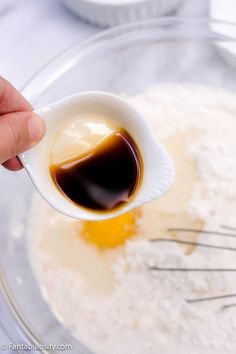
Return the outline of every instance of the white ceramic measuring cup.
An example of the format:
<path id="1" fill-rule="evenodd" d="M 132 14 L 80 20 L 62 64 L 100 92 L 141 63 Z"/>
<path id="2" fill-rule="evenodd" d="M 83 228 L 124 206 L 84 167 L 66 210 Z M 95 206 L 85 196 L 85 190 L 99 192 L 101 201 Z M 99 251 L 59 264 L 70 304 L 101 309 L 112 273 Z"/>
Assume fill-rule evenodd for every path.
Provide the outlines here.
<path id="1" fill-rule="evenodd" d="M 175 171 L 172 160 L 166 151 L 160 143 L 149 126 L 147 122 L 134 108 L 123 99 L 118 96 L 109 93 L 101 92 L 86 92 L 70 96 L 40 109 L 35 112 L 44 118 L 46 123 L 46 134 L 40 143 L 28 151 L 24 152 L 19 156 L 21 161 L 37 189 L 47 202 L 56 209 L 64 214 L 78 219 L 91 220 L 100 220 L 114 217 L 126 212 L 143 204 L 159 198 L 166 193 L 173 182 L 175 174 Z M 49 166 L 50 166 L 50 150 L 53 136 L 56 130 L 68 119 L 84 119 L 85 116 L 92 116 L 94 115 L 103 117 L 114 125 L 124 128 L 131 136 L 138 147 L 143 159 L 143 175 L 141 183 L 138 190 L 130 201 L 119 208 L 101 213 L 79 206 L 67 198 L 59 191 L 51 177 Z"/>

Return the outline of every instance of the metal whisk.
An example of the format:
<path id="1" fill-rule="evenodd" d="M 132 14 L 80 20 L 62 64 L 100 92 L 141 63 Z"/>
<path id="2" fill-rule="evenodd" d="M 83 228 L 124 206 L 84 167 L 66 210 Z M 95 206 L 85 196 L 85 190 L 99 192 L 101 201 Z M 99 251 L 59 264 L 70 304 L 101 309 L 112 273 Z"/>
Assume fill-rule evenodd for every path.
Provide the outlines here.
<path id="1" fill-rule="evenodd" d="M 212 235 L 218 237 L 223 237 L 236 238 L 236 228 L 226 225 L 222 225 L 219 227 L 223 230 L 227 230 L 227 232 L 221 231 L 204 230 L 187 228 L 170 228 L 166 231 L 170 232 L 193 233 Z M 227 247 L 218 245 L 214 245 L 206 243 L 188 241 L 184 240 L 178 240 L 170 238 L 161 238 L 157 239 L 151 239 L 150 242 L 157 243 L 174 243 L 199 247 L 207 248 L 215 250 L 220 250 L 232 252 L 236 252 L 236 247 Z M 236 268 L 188 268 L 166 267 L 162 267 L 154 266 L 149 269 L 153 271 L 166 272 L 236 272 Z M 190 304 L 201 303 L 211 301 L 215 301 L 225 299 L 229 299 L 236 298 L 236 293 L 232 293 L 234 294 L 218 295 L 209 297 L 205 297 L 192 299 L 186 299 L 186 302 Z M 221 310 L 225 310 L 236 306 L 236 302 L 234 303 L 226 304 L 221 307 Z"/>

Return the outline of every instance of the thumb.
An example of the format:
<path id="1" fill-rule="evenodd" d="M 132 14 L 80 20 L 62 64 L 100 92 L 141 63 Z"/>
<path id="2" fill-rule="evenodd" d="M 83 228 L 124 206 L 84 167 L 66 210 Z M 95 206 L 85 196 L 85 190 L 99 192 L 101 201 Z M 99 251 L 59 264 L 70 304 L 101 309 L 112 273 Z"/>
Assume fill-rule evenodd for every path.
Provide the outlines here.
<path id="1" fill-rule="evenodd" d="M 8 160 L 16 156 L 20 153 L 30 148 L 38 142 L 43 136 L 45 132 L 45 125 L 44 120 L 33 112 L 29 111 L 19 112 L 11 113 L 0 116 L 0 164 L 2 164 Z"/>

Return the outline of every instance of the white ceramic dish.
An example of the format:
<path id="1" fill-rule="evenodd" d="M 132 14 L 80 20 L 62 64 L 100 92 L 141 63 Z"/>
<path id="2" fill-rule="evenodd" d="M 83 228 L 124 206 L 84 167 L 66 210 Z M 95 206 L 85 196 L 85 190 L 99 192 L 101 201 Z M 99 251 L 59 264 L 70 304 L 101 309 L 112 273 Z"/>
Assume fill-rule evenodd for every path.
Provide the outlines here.
<path id="1" fill-rule="evenodd" d="M 105 27 L 109 26 L 109 27 L 130 22 L 152 18 L 158 17 L 169 13 L 175 9 L 183 0 L 63 0 L 67 7 L 69 8 L 78 15 L 90 22 Z"/>
<path id="2" fill-rule="evenodd" d="M 21 160 L 36 187 L 46 201 L 56 209 L 64 214 L 78 219 L 91 220 L 101 220 L 111 218 L 117 216 L 152 200 L 160 198 L 169 188 L 173 182 L 175 173 L 172 161 L 168 154 L 156 138 L 154 134 L 144 118 L 130 105 L 126 101 L 115 95 L 102 92 L 88 92 L 73 95 L 38 110 L 37 113 L 45 119 L 47 128 L 45 136 L 39 144 L 30 150 L 20 155 Z M 122 207 L 110 211 L 105 213 L 99 213 L 80 207 L 63 196 L 57 188 L 50 175 L 50 148 L 52 141 L 52 137 L 56 131 L 65 121 L 83 119 L 95 115 L 102 117 L 106 117 L 114 125 L 125 129 L 132 136 L 138 147 L 142 155 L 143 163 L 143 173 L 142 180 L 137 192 L 129 203 L 125 203 Z"/>

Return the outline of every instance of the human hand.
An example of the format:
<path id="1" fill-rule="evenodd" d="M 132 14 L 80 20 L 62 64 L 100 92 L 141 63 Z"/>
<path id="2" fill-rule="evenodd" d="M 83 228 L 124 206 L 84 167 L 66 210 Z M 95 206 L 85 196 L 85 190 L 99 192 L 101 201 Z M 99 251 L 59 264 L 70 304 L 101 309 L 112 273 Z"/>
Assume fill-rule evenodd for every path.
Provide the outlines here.
<path id="1" fill-rule="evenodd" d="M 22 168 L 22 166 L 17 156 L 20 153 L 30 148 L 39 142 L 45 132 L 45 124 L 42 118 L 32 112 L 32 107 L 16 89 L 6 80 L 0 77 L 0 164 L 13 171 L 16 171 Z"/>

